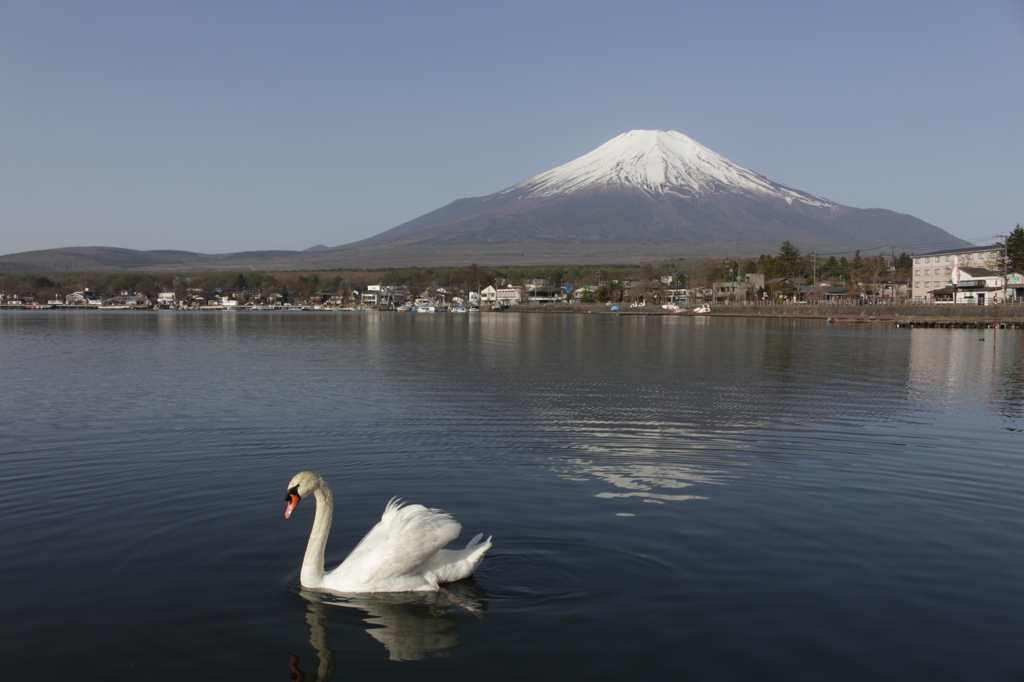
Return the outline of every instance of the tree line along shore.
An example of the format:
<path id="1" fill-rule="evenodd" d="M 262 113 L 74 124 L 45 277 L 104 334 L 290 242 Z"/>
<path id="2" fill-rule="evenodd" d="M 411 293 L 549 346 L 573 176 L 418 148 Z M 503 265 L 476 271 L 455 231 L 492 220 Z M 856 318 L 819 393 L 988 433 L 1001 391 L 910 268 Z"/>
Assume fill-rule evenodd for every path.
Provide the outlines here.
<path id="1" fill-rule="evenodd" d="M 719 314 L 895 319 L 901 316 L 978 319 L 992 316 L 991 306 L 908 304 L 897 294 L 911 277 L 915 257 L 908 253 L 844 256 L 804 254 L 787 240 L 776 254 L 743 259 L 676 259 L 636 265 L 607 265 L 422 267 L 364 270 L 262 272 L 258 271 L 175 274 L 148 272 L 80 272 L 29 274 L 0 274 L 0 294 L 5 302 L 38 303 L 61 301 L 76 292 L 88 291 L 152 301 L 171 292 L 178 302 L 193 297 L 204 301 L 225 293 L 240 299 L 269 298 L 278 302 L 339 301 L 372 287 L 401 287 L 410 292 L 479 292 L 488 286 L 512 285 L 533 281 L 578 292 L 575 298 L 566 296 L 566 303 L 595 304 L 638 301 L 656 304 L 644 310 L 618 310 L 622 314 L 657 314 L 667 289 L 688 287 L 699 294 L 699 301 L 712 303 Z M 715 286 L 749 277 L 762 285 L 747 288 L 746 300 L 731 299 L 726 307 Z M 1019 225 L 1007 241 L 1009 262 L 1024 261 L 1024 230 Z M 799 292 L 814 286 L 846 286 L 836 298 L 811 300 Z M 1016 306 L 1004 305 L 1004 315 L 1017 315 Z M 596 312 L 601 307 L 586 305 L 580 311 Z M 876 306 L 884 297 L 886 305 Z"/>
<path id="2" fill-rule="evenodd" d="M 901 254 L 893 260 L 881 255 L 863 258 L 856 252 L 850 260 L 843 256 L 820 257 L 813 253 L 803 255 L 790 242 L 784 242 L 777 255 L 763 254 L 756 258 L 736 259 L 672 259 L 656 263 L 541 266 L 482 266 L 474 264 L 462 267 L 415 267 L 388 269 L 263 272 L 259 271 L 174 274 L 151 272 L 85 272 L 0 274 L 0 292 L 33 297 L 38 301 L 59 299 L 75 291 L 125 291 L 141 294 L 153 300 L 161 292 L 174 292 L 181 301 L 190 290 L 209 293 L 219 290 L 256 291 L 279 295 L 285 300 L 304 300 L 317 293 L 334 293 L 363 289 L 371 285 L 402 286 L 418 291 L 439 287 L 467 291 L 501 283 L 543 280 L 555 286 L 604 287 L 609 294 L 615 293 L 617 283 L 635 281 L 670 283 L 674 286 L 699 286 L 709 288 L 716 282 L 728 281 L 746 274 L 761 274 L 766 281 L 781 278 L 799 279 L 807 283 L 877 279 L 881 273 L 890 274 L 895 263 L 895 277 L 909 277 L 912 262 L 909 254 Z"/>

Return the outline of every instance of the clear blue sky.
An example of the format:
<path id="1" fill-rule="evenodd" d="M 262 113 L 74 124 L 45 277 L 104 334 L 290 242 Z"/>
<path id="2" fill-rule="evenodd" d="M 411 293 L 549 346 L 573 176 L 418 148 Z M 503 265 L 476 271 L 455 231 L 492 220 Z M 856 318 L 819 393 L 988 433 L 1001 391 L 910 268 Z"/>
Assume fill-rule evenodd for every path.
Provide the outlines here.
<path id="1" fill-rule="evenodd" d="M 405 1 L 345 2 L 0 0 L 0 254 L 81 244 L 216 252 L 340 245 L 373 235 L 460 198 L 490 194 L 584 154 L 616 135 L 637 128 L 678 130 L 743 166 L 792 186 L 856 208 L 879 207 L 911 214 L 980 244 L 1024 221 L 1024 0 L 676 1 Z"/>

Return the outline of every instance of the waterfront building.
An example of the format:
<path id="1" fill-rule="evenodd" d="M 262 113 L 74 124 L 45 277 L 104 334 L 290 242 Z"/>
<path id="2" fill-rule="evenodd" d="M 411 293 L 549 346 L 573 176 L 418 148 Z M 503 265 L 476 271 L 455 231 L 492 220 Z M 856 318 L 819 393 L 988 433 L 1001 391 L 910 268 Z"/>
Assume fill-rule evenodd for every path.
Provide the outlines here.
<path id="1" fill-rule="evenodd" d="M 480 292 L 481 296 L 481 301 L 489 303 L 493 306 L 500 306 L 504 307 L 521 304 L 523 300 L 523 292 L 522 288 L 514 286 L 502 285 L 497 286 L 489 285 Z"/>
<path id="2" fill-rule="evenodd" d="M 932 302 L 938 300 L 946 300 L 947 289 L 951 291 L 954 284 L 954 275 L 958 268 L 966 268 L 974 270 L 997 271 L 1003 250 L 1002 243 L 989 246 L 949 249 L 919 254 L 914 257 L 911 284 L 912 297 L 915 302 Z M 948 300 L 952 301 L 951 292 Z"/>

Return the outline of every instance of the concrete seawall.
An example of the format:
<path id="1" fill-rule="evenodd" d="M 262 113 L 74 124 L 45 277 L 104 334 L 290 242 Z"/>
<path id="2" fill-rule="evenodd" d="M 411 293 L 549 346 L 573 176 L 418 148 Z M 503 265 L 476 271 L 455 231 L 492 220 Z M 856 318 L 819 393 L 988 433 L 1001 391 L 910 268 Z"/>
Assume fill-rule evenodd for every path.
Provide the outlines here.
<path id="1" fill-rule="evenodd" d="M 1024 304 L 1015 303 L 983 306 L 969 304 L 893 304 L 838 305 L 832 304 L 810 305 L 795 304 L 765 305 L 713 305 L 711 316 L 789 317 L 811 319 L 832 319 L 838 322 L 881 322 L 900 323 L 925 322 L 994 323 L 1024 323 Z M 657 306 L 646 306 L 642 308 L 622 307 L 617 311 L 611 311 L 608 305 L 595 304 L 591 305 L 549 306 L 517 306 L 511 309 L 526 312 L 572 312 L 629 315 L 664 315 L 671 314 Z"/>
<path id="2" fill-rule="evenodd" d="M 921 320 L 933 320 L 992 321 L 998 317 L 999 322 L 1024 321 L 1024 305 L 1014 303 L 995 306 L 983 306 L 967 304 L 873 305 L 784 305 L 764 306 L 742 305 L 724 305 L 713 307 L 713 313 L 728 315 L 818 318 L 832 318 L 839 321 L 868 320 L 902 321 Z"/>

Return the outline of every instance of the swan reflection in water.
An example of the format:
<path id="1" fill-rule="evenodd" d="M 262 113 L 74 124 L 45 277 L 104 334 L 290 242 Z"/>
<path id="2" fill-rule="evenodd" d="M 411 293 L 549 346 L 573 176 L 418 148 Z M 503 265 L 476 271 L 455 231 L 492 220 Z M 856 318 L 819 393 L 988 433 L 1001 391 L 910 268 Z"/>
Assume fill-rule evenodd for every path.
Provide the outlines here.
<path id="1" fill-rule="evenodd" d="M 472 579 L 446 585 L 443 592 L 360 593 L 342 596 L 299 589 L 299 593 L 307 602 L 306 620 L 310 630 L 310 642 L 317 653 L 319 664 L 315 678 L 307 676 L 298 658 L 292 655 L 290 663 L 294 679 L 299 681 L 316 679 L 322 681 L 332 679 L 335 667 L 335 655 L 330 643 L 328 620 L 332 609 L 342 607 L 363 610 L 367 633 L 386 647 L 390 659 L 396 661 L 411 661 L 447 655 L 457 645 L 459 636 L 457 611 L 469 611 L 479 618 L 486 608 L 484 592 Z"/>

